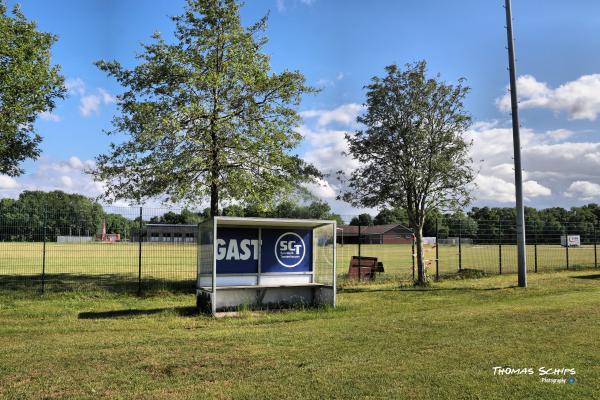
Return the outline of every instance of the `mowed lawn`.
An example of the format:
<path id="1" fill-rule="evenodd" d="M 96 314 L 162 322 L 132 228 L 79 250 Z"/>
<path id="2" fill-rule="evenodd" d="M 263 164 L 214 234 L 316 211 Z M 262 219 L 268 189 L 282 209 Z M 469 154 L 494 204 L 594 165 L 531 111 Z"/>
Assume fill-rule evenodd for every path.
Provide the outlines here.
<path id="1" fill-rule="evenodd" d="M 580 399 L 597 397 L 600 391 L 600 269 L 531 274 L 529 289 L 515 288 L 516 275 L 495 276 L 474 280 L 450 280 L 434 283 L 432 289 L 418 290 L 385 284 L 348 288 L 339 294 L 339 309 L 259 313 L 241 312 L 241 316 L 215 319 L 194 314 L 194 294 L 158 292 L 139 298 L 129 294 L 97 291 L 38 294 L 34 292 L 0 290 L 0 398 L 122 398 L 126 399 L 207 398 L 283 399 L 290 398 L 520 399 Z M 575 368 L 574 384 L 542 383 L 536 369 L 541 368 Z M 535 369 L 535 375 L 498 376 L 493 374 L 493 366 Z"/>
<path id="2" fill-rule="evenodd" d="M 128 279 L 137 280 L 139 261 L 139 245 L 134 243 L 103 244 L 99 243 L 66 244 L 58 243 L 46 243 L 45 270 L 48 280 L 57 279 L 65 279 L 65 275 L 75 275 L 102 276 L 117 280 Z M 197 246 L 193 244 L 170 244 L 142 243 L 142 279 L 187 280 L 193 281 L 196 277 L 197 253 Z M 38 242 L 28 243 L 0 242 L 0 280 L 15 277 L 28 276 L 37 280 L 41 274 L 43 262 L 43 244 Z M 501 265 L 503 273 L 516 273 L 516 245 L 464 245 L 461 249 L 462 268 L 479 269 L 491 274 L 499 273 Z M 412 250 L 410 245 L 362 245 L 361 255 L 378 257 L 383 263 L 387 274 L 405 277 L 412 275 Z M 566 248 L 556 245 L 539 245 L 537 249 L 538 270 L 542 271 L 566 268 Z M 456 273 L 459 266 L 459 250 L 457 246 L 443 245 L 439 249 L 439 264 L 440 274 Z M 569 267 L 593 267 L 595 263 L 595 249 L 591 244 L 577 248 L 569 248 Z M 337 263 L 339 275 L 347 272 L 350 258 L 358 254 L 358 245 L 337 245 Z M 435 273 L 436 250 L 428 245 L 425 250 L 430 275 Z M 533 272 L 535 265 L 535 251 L 533 245 L 528 245 L 528 268 Z"/>

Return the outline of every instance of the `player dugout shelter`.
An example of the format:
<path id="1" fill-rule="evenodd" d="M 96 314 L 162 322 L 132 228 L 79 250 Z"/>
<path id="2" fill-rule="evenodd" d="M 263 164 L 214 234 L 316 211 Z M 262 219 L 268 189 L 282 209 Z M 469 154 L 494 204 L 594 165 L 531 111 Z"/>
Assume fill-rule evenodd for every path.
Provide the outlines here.
<path id="1" fill-rule="evenodd" d="M 236 309 L 241 305 L 283 307 L 297 303 L 335 306 L 336 296 L 336 221 L 262 218 L 215 217 L 199 224 L 197 291 L 197 304 L 200 310 L 207 313 Z"/>

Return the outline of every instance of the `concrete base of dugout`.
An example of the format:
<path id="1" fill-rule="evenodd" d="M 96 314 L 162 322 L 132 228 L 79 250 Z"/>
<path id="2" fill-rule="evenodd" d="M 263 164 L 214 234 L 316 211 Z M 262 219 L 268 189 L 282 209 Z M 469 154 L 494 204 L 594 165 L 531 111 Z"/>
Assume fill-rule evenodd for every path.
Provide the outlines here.
<path id="1" fill-rule="evenodd" d="M 311 283 L 311 284 L 276 286 L 225 286 L 216 288 L 216 293 L 212 293 L 212 288 L 203 288 L 197 289 L 197 306 L 200 311 L 207 314 L 214 314 L 218 312 L 237 310 L 241 307 L 258 308 L 288 308 L 300 305 L 320 306 L 325 305 L 335 306 L 335 292 L 332 286 Z"/>

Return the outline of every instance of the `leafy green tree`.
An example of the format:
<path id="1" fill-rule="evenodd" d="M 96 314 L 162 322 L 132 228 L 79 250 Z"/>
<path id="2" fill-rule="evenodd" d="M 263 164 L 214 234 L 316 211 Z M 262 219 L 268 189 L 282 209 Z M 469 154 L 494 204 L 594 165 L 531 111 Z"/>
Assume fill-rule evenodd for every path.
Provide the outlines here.
<path id="1" fill-rule="evenodd" d="M 384 208 L 375 216 L 374 221 L 374 225 L 400 224 L 408 225 L 407 216 L 406 210 L 400 208 L 396 208 L 392 209 Z"/>
<path id="2" fill-rule="evenodd" d="M 92 236 L 100 232 L 101 224 L 104 217 L 104 212 L 101 206 L 93 200 L 79 194 L 68 194 L 61 191 L 44 192 L 40 191 L 26 191 L 21 193 L 16 201 L 8 203 L 3 201 L 0 208 L 0 221 L 6 221 L 9 228 L 16 227 L 13 233 L 2 240 L 42 240 L 43 229 L 45 225 L 47 239 L 53 241 L 59 235 Z"/>
<path id="3" fill-rule="evenodd" d="M 35 22 L 27 20 L 17 4 L 13 9 L 12 16 L 7 15 L 5 3 L 0 0 L 0 173 L 15 177 L 23 173 L 20 163 L 29 158 L 36 159 L 40 153 L 39 145 L 42 139 L 34 128 L 34 122 L 40 113 L 53 111 L 56 99 L 65 97 L 64 79 L 60 74 L 60 66 L 51 64 L 51 47 L 58 38 L 50 33 L 39 32 Z"/>
<path id="4" fill-rule="evenodd" d="M 118 97 L 121 115 L 115 118 L 113 132 L 130 136 L 122 143 L 113 145 L 110 153 L 97 156 L 97 168 L 93 173 L 95 179 L 110 182 L 105 196 L 112 198 L 132 198 L 137 200 L 163 195 L 172 201 L 199 202 L 209 197 L 211 216 L 218 215 L 219 202 L 234 200 L 249 204 L 269 204 L 282 193 L 288 193 L 303 182 L 311 181 L 322 175 L 311 165 L 307 164 L 292 153 L 303 137 L 296 131 L 300 118 L 295 109 L 304 94 L 316 91 L 305 84 L 305 77 L 297 71 L 270 72 L 269 56 L 262 52 L 267 40 L 262 33 L 266 28 L 267 17 L 246 28 L 241 25 L 238 4 L 233 0 L 188 0 L 184 14 L 174 17 L 176 43 L 170 45 L 158 33 L 153 36 L 154 42 L 143 46 L 139 65 L 132 69 L 126 69 L 117 62 L 97 61 L 98 67 L 116 79 L 126 90 Z"/>
<path id="5" fill-rule="evenodd" d="M 356 206 L 377 207 L 401 207 L 406 209 L 409 224 L 416 236 L 418 276 L 417 284 L 426 284 L 427 280 L 424 266 L 422 239 L 424 226 L 428 212 L 433 209 L 459 209 L 468 204 L 470 197 L 468 185 L 474 178 L 469 154 L 470 144 L 464 140 L 463 134 L 470 124 L 471 119 L 464 109 L 463 102 L 468 90 L 461 79 L 457 85 L 446 84 L 437 78 L 426 78 L 426 61 L 407 65 L 405 71 L 394 65 L 387 66 L 385 77 L 374 77 L 367 87 L 366 113 L 356 119 L 366 128 L 346 137 L 349 147 L 349 153 L 361 164 L 345 182 L 347 188 L 341 198 Z"/>
<path id="6" fill-rule="evenodd" d="M 204 215 L 201 213 L 196 213 L 184 207 L 180 214 L 172 211 L 167 212 L 161 216 L 155 216 L 150 219 L 149 223 L 168 224 L 198 224 L 204 220 Z"/>
<path id="7" fill-rule="evenodd" d="M 478 231 L 478 224 L 475 220 L 468 216 L 463 213 L 461 209 L 452 214 L 446 216 L 445 221 L 449 229 L 448 233 L 450 237 L 457 237 L 470 238 L 477 239 Z"/>
<path id="8" fill-rule="evenodd" d="M 222 215 L 227 216 L 232 216 L 243 217 L 245 216 L 244 209 L 241 205 L 235 204 L 227 206 L 222 209 Z"/>
<path id="9" fill-rule="evenodd" d="M 107 233 L 117 233 L 121 235 L 122 240 L 123 240 L 130 236 L 131 228 L 131 223 L 132 221 L 121 215 L 113 213 L 109 213 L 104 216 L 103 220 L 106 224 Z"/>
<path id="10" fill-rule="evenodd" d="M 372 226 L 374 225 L 374 221 L 372 216 L 371 215 L 367 213 L 362 213 L 364 214 L 359 214 L 359 215 L 352 218 L 350 222 L 350 225 L 357 226 Z"/>

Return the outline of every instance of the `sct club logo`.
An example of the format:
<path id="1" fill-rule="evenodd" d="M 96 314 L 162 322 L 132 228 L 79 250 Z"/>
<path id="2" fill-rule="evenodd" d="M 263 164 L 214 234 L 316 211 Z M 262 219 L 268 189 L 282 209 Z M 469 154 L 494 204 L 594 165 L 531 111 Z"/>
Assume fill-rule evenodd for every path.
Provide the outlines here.
<path id="1" fill-rule="evenodd" d="M 293 232 L 286 232 L 279 236 L 275 244 L 275 255 L 277 260 L 283 267 L 290 268 L 294 268 L 302 262 L 306 253 L 306 246 L 301 236 Z"/>

